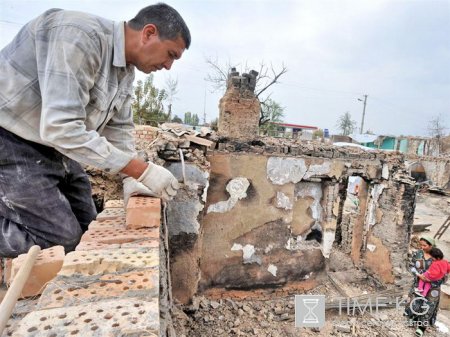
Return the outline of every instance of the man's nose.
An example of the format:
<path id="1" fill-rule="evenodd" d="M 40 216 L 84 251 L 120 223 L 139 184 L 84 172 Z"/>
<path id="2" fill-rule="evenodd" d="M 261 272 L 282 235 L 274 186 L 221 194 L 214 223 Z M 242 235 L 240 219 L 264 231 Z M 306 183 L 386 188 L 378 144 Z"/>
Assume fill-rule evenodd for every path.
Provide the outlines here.
<path id="1" fill-rule="evenodd" d="M 166 70 L 170 70 L 172 65 L 174 61 L 173 59 L 170 59 L 166 61 L 166 63 L 165 61 L 163 65 Z"/>

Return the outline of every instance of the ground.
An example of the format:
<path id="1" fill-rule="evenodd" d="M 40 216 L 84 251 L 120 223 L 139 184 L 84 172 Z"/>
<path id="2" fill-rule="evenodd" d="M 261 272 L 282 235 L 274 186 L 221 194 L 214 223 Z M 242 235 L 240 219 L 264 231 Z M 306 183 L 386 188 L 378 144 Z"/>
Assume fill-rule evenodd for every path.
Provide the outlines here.
<path id="1" fill-rule="evenodd" d="M 315 336 L 319 337 L 332 336 L 414 336 L 415 328 L 408 325 L 401 308 L 380 309 L 378 313 L 367 313 L 363 315 L 347 316 L 344 311 L 341 316 L 336 309 L 326 310 L 326 324 L 322 329 L 294 328 L 294 294 L 325 294 L 327 299 L 340 297 L 343 291 L 350 296 L 373 293 L 384 290 L 377 282 L 358 270 L 353 272 L 326 272 L 316 277 L 320 286 L 310 284 L 308 288 L 291 284 L 282 289 L 243 291 L 228 291 L 220 289 L 213 289 L 195 299 L 191 306 L 177 306 L 176 317 L 178 337 L 225 336 L 247 336 L 276 337 Z M 418 237 L 423 234 L 433 236 L 450 213 L 450 198 L 429 193 L 418 193 L 414 223 L 432 223 L 430 231 L 413 234 Z M 438 323 L 426 331 L 426 336 L 440 337 L 449 336 L 450 320 L 450 312 L 441 309 L 438 316 Z M 437 244 L 450 258 L 450 230 L 448 230 Z M 399 292 L 406 294 L 407 285 Z M 328 275 L 332 276 L 338 283 L 331 281 Z M 337 260 L 342 260 L 344 256 L 337 256 Z"/>
<path id="2" fill-rule="evenodd" d="M 338 310 L 327 310 L 325 327 L 318 329 L 294 328 L 294 294 L 326 294 L 327 298 L 341 296 L 337 287 L 325 272 L 316 278 L 320 286 L 311 281 L 297 284 L 291 284 L 283 288 L 246 291 L 229 291 L 214 289 L 200 297 L 196 298 L 193 304 L 185 307 L 177 306 L 174 319 L 177 324 L 177 337 L 242 336 L 279 337 L 314 336 L 318 337 L 333 336 L 414 336 L 414 328 L 408 327 L 401 310 L 393 308 L 381 310 L 377 313 L 353 316 L 340 315 Z M 450 198 L 421 192 L 417 198 L 415 223 L 432 223 L 430 232 L 414 234 L 418 236 L 424 234 L 433 235 L 450 213 L 449 204 Z M 335 272 L 329 271 L 342 290 L 349 295 L 373 293 L 382 289 L 377 282 L 361 273 Z M 443 332 L 450 327 L 450 311 L 440 310 L 438 320 L 440 328 L 435 327 L 428 329 L 425 336 L 440 337 L 449 336 L 449 332 Z M 14 315 L 20 315 L 34 309 L 35 300 L 18 301 Z M 450 229 L 437 243 L 450 258 Z M 345 257 L 337 255 L 335 259 L 342 262 Z M 5 292 L 3 288 L 0 292 L 0 302 Z"/>
<path id="3" fill-rule="evenodd" d="M 417 236 L 424 235 L 429 235 L 433 236 L 438 230 L 445 220 L 450 214 L 450 197 L 447 197 L 430 193 L 418 193 L 417 198 L 414 221 L 415 224 L 432 224 L 428 231 L 413 234 Z M 446 259 L 450 260 L 450 229 L 448 229 L 437 243 L 438 247 L 442 250 Z"/>

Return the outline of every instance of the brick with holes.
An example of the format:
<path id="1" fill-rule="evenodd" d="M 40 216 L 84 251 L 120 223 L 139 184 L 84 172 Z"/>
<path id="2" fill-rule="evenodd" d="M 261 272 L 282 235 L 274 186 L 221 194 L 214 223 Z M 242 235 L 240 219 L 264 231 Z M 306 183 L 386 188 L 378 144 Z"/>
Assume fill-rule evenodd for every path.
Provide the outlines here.
<path id="1" fill-rule="evenodd" d="M 63 246 L 55 246 L 41 251 L 38 256 L 34 264 L 29 277 L 23 288 L 21 295 L 22 298 L 33 296 L 41 294 L 46 284 L 52 280 L 55 277 L 62 267 L 65 254 Z M 10 283 L 11 283 L 18 272 L 26 257 L 25 253 L 12 260 L 11 274 Z"/>
<path id="2" fill-rule="evenodd" d="M 161 202 L 159 198 L 147 197 L 131 197 L 128 202 L 126 213 L 126 227 L 129 229 L 135 229 L 149 227 L 159 227 L 161 220 Z"/>
<path id="3" fill-rule="evenodd" d="M 71 276 L 75 274 L 88 275 L 97 275 L 107 273 L 123 272 L 132 270 L 138 268 L 154 268 L 159 266 L 159 248 L 152 248 L 143 247 L 139 248 L 104 249 L 101 250 L 81 251 L 70 252 L 66 255 L 63 266 L 58 275 Z"/>
<path id="4" fill-rule="evenodd" d="M 103 300 L 128 297 L 148 300 L 159 296 L 159 273 L 158 268 L 148 268 L 129 272 L 122 273 L 106 274 L 94 279 L 90 276 L 77 276 L 76 278 L 58 277 L 47 287 L 39 299 L 38 308 L 41 309 L 45 308 L 64 307 L 82 304 L 88 302 L 96 302 Z"/>
<path id="5" fill-rule="evenodd" d="M 122 200 L 109 200 L 105 202 L 105 204 L 104 208 L 124 208 L 124 201 Z"/>
<path id="6" fill-rule="evenodd" d="M 77 246 L 75 250 L 78 251 L 86 251 L 102 249 L 118 249 L 122 246 L 119 244 L 104 244 L 93 241 L 81 241 Z"/>
<path id="7" fill-rule="evenodd" d="M 116 227 L 121 227 L 125 228 L 126 224 L 125 217 L 118 217 L 114 219 L 108 219 L 99 221 L 95 220 L 90 223 L 88 227 L 90 229 L 96 228 L 111 227 L 111 226 Z"/>
<path id="8" fill-rule="evenodd" d="M 81 336 L 85 337 L 104 336 L 148 336 L 153 333 L 159 336 L 160 323 L 158 303 L 157 298 L 150 301 L 143 301 L 139 299 L 116 299 L 112 300 L 107 300 L 96 303 L 90 302 L 75 306 L 40 310 L 29 313 L 26 318 L 21 320 L 14 332 L 14 336 L 20 337 L 45 336 Z"/>
<path id="9" fill-rule="evenodd" d="M 125 212 L 123 208 L 106 208 L 108 209 L 104 209 L 101 213 L 98 214 L 96 219 L 99 221 L 111 219 L 116 219 L 116 218 L 125 216 Z"/>
<path id="10" fill-rule="evenodd" d="M 105 226 L 105 227 L 89 229 L 88 231 L 84 233 L 81 239 L 81 242 L 96 242 L 100 244 L 118 244 L 129 243 L 139 241 L 144 241 L 148 239 L 159 239 L 159 228 L 149 228 L 131 229 L 127 229 L 123 227 L 109 226 Z"/>

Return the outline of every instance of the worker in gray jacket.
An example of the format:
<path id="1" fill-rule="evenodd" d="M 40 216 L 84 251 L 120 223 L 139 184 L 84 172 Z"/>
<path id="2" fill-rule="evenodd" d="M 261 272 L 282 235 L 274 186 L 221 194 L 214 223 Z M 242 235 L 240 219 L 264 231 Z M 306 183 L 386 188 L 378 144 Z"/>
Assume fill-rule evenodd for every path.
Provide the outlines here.
<path id="1" fill-rule="evenodd" d="M 24 26 L 11 42 L 0 53 L 0 257 L 13 257 L 25 252 L 34 244 L 44 248 L 56 245 L 64 245 L 66 252 L 74 249 L 88 225 L 96 216 L 89 180 L 81 164 L 90 165 L 110 173 L 121 173 L 124 178 L 124 199 L 136 193 L 157 196 L 169 201 L 176 193 L 178 182 L 168 170 L 152 163 L 147 163 L 137 157 L 132 132 L 134 128 L 131 109 L 132 89 L 135 68 L 145 73 L 171 68 L 174 61 L 180 58 L 191 42 L 189 29 L 177 11 L 168 5 L 160 3 L 143 8 L 130 22 L 115 22 L 85 13 L 53 9 L 47 11 Z"/>

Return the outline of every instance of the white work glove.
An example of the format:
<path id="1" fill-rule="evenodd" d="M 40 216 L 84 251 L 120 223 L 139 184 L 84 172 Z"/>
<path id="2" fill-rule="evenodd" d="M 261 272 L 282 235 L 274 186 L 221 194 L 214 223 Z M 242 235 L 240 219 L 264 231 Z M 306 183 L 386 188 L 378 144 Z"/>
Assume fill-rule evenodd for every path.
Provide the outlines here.
<path id="1" fill-rule="evenodd" d="M 144 173 L 136 180 L 143 184 L 157 196 L 167 201 L 172 199 L 176 195 L 179 185 L 177 180 L 171 172 L 161 166 L 150 163 Z"/>
<path id="2" fill-rule="evenodd" d="M 157 195 L 150 190 L 146 187 L 146 186 L 139 182 L 135 179 L 131 177 L 126 177 L 128 178 L 123 179 L 124 204 L 126 210 L 129 199 L 131 196 L 135 196 L 139 195 L 144 196 L 155 196 Z"/>

